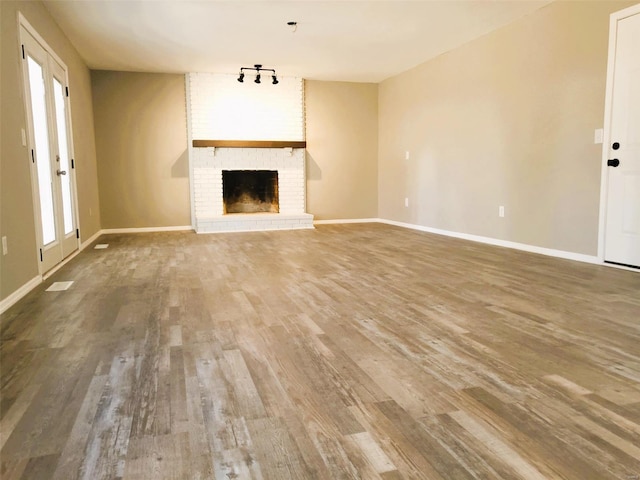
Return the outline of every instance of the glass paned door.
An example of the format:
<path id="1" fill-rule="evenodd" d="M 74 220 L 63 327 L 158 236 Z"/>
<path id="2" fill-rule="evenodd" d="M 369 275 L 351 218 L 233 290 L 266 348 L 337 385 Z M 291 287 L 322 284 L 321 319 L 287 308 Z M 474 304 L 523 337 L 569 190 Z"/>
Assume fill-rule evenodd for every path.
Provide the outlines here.
<path id="1" fill-rule="evenodd" d="M 42 242 L 45 247 L 56 240 L 53 188 L 50 166 L 51 162 L 50 156 L 49 131 L 46 102 L 44 70 L 41 64 L 29 54 L 27 61 L 28 65 L 28 74 L 31 102 L 31 112 L 34 142 L 37 155 L 38 188 L 40 204 L 40 215 L 42 234 Z"/>
<path id="2" fill-rule="evenodd" d="M 28 124 L 30 154 L 32 163 L 32 180 L 41 274 L 49 270 L 78 248 L 75 196 L 75 179 L 72 156 L 71 130 L 66 82 L 66 69 L 47 48 L 43 41 L 31 33 L 25 26 L 21 25 L 20 33 L 24 55 L 25 102 Z"/>
<path id="3" fill-rule="evenodd" d="M 75 229 L 75 223 L 73 217 L 73 208 L 71 190 L 70 160 L 68 148 L 66 106 L 64 90 L 62 85 L 58 79 L 54 77 L 53 81 L 54 87 L 55 113 L 57 130 L 58 156 L 57 160 L 58 164 L 56 174 L 60 176 L 61 186 L 61 193 L 64 233 L 66 235 L 73 233 Z"/>

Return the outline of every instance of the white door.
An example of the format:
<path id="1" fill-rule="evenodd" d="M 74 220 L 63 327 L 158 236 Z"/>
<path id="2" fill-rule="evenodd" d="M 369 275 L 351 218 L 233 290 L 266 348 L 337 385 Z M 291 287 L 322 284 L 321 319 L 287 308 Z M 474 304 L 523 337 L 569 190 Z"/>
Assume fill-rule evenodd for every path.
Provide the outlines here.
<path id="1" fill-rule="evenodd" d="M 28 144 L 31 167 L 39 259 L 41 263 L 40 272 L 45 273 L 78 248 L 79 240 L 79 233 L 77 229 L 75 195 L 75 167 L 72 156 L 72 149 L 66 68 L 47 50 L 45 45 L 34 36 L 22 25 L 20 33 L 23 53 L 23 68 L 25 88 L 25 104 L 27 116 Z"/>
<path id="2" fill-rule="evenodd" d="M 607 189 L 605 234 L 604 243 L 604 261 L 612 263 L 640 267 L 640 12 L 617 20 L 612 26 L 612 33 L 615 27 L 615 50 L 613 62 L 610 61 L 609 68 L 613 68 L 611 106 L 607 148 L 608 154 L 606 159 L 607 165 L 605 172 Z"/>

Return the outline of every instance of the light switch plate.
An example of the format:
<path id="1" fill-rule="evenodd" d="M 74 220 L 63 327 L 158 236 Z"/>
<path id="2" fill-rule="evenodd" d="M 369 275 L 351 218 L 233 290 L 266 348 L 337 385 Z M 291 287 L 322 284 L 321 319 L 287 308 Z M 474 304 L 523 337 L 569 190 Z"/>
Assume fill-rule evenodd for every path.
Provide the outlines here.
<path id="1" fill-rule="evenodd" d="M 598 129 L 596 129 L 594 133 L 594 144 L 602 144 L 603 142 L 603 140 L 604 132 L 602 128 Z"/>

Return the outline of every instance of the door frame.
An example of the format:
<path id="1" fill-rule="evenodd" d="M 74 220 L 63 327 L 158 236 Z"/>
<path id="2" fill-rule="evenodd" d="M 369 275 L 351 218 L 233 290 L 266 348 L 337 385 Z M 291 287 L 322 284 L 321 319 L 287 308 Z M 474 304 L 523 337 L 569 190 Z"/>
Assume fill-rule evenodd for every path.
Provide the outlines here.
<path id="1" fill-rule="evenodd" d="M 608 177 L 610 169 L 607 165 L 607 161 L 609 156 L 611 141 L 611 125 L 613 101 L 613 87 L 615 64 L 616 45 L 618 29 L 618 22 L 623 19 L 633 16 L 640 13 L 640 4 L 638 4 L 610 14 L 610 20 L 608 54 L 604 118 L 604 130 L 601 161 L 601 178 L 600 199 L 598 247 L 597 255 L 599 262 L 608 266 L 627 269 L 638 272 L 636 269 L 605 263 L 606 221 L 606 215 L 608 199 Z"/>
<path id="2" fill-rule="evenodd" d="M 37 181 L 33 173 L 33 166 L 31 161 L 30 150 L 34 148 L 33 127 L 33 120 L 31 116 L 30 95 L 27 91 L 28 80 L 26 70 L 23 64 L 24 59 L 22 49 L 23 41 L 21 32 L 23 28 L 39 43 L 49 56 L 63 68 L 65 86 L 69 86 L 69 72 L 66 64 L 29 22 L 22 13 L 18 11 L 18 30 L 18 43 L 20 66 L 22 80 L 21 85 L 23 102 L 25 110 L 26 158 L 29 163 L 32 190 L 33 212 L 33 219 L 37 243 L 35 252 L 39 275 L 42 276 L 49 271 L 53 271 L 65 261 L 65 257 L 49 270 L 43 272 L 43 264 L 41 260 L 40 248 L 44 249 L 41 228 L 39 197 Z M 73 211 L 77 231 L 80 232 L 80 223 L 75 164 L 69 171 L 71 182 L 71 195 L 73 206 Z M 73 131 L 71 109 L 71 99 L 68 95 L 66 102 L 67 139 L 69 151 L 69 159 L 75 159 L 75 151 L 73 139 Z M 76 234 L 76 249 L 70 254 L 72 255 L 78 252 L 81 246 L 80 234 Z M 61 244 L 64 239 L 64 231 L 63 238 L 58 239 Z"/>

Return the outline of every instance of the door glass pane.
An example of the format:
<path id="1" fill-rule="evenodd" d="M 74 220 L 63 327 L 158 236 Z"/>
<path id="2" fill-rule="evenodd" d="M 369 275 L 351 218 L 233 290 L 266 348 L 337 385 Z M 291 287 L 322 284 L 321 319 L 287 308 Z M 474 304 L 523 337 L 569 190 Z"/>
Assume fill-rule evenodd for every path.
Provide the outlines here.
<path id="1" fill-rule="evenodd" d="M 66 175 L 60 175 L 61 182 L 63 214 L 64 222 L 64 231 L 65 235 L 70 233 L 74 230 L 72 211 L 72 204 L 70 174 L 70 165 L 67 138 L 67 131 L 64 96 L 62 84 L 54 77 L 54 93 L 56 116 L 56 121 L 58 137 L 59 159 L 58 170 L 66 172 Z"/>
<path id="2" fill-rule="evenodd" d="M 33 123 L 39 194 L 43 243 L 46 245 L 56 240 L 53 195 L 47 117 L 45 95 L 45 86 L 42 67 L 29 55 L 28 60 L 28 71 Z"/>

